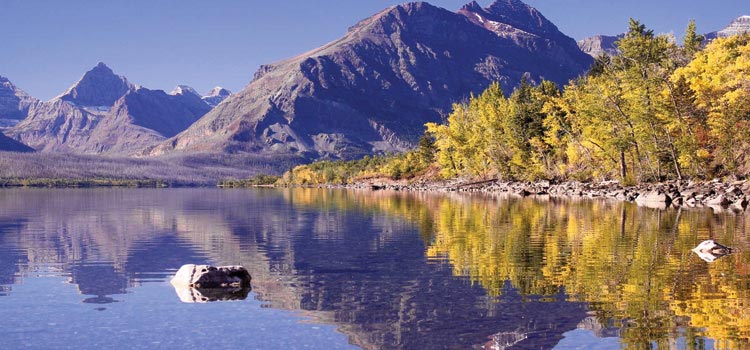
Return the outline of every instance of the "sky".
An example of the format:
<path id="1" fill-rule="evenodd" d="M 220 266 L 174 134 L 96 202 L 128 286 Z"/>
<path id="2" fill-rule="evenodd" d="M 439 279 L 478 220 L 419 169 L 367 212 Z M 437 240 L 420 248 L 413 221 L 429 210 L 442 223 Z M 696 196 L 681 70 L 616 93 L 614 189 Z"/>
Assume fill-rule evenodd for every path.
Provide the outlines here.
<path id="1" fill-rule="evenodd" d="M 278 0 L 274 1 L 240 0 L 113 0 L 0 0 L 0 74 L 31 95 L 46 101 L 60 94 L 100 61 L 136 84 L 149 88 L 170 91 L 178 84 L 187 84 L 203 94 L 215 86 L 222 86 L 236 92 L 248 84 L 259 66 L 297 55 L 341 37 L 350 26 L 389 6 L 405 2 L 401 0 Z M 750 14 L 750 0 L 716 0 L 712 1 L 676 0 L 525 0 L 539 10 L 563 32 L 577 40 L 596 34 L 614 35 L 626 31 L 629 17 L 636 18 L 658 33 L 674 33 L 679 37 L 690 19 L 695 19 L 700 33 L 723 29 L 733 18 Z M 432 4 L 454 11 L 470 0 L 430 0 Z M 494 0 L 477 0 L 484 7 Z"/>

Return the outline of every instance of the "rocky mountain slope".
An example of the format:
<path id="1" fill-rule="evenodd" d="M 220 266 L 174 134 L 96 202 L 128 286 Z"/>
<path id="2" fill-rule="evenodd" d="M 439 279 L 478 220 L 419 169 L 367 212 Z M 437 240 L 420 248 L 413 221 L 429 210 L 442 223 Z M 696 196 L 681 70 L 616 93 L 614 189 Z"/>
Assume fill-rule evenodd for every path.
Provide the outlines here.
<path id="1" fill-rule="evenodd" d="M 705 35 L 706 38 L 710 40 L 719 37 L 726 37 L 739 34 L 746 33 L 750 33 L 750 16 L 746 15 L 739 17 L 735 19 L 726 27 L 718 31 L 712 32 Z"/>
<path id="2" fill-rule="evenodd" d="M 624 37 L 624 33 L 616 36 L 597 35 L 578 41 L 578 45 L 581 50 L 594 58 L 597 58 L 604 54 L 611 56 L 616 56 L 618 53 L 615 43 Z"/>
<path id="3" fill-rule="evenodd" d="M 28 111 L 26 118 L 16 126 L 6 131 L 9 136 L 38 150 L 52 152 L 70 152 L 74 153 L 131 155 L 173 136 L 182 131 L 211 109 L 199 96 L 192 94 L 179 94 L 169 95 L 160 90 L 151 90 L 131 84 L 126 78 L 117 75 L 103 63 L 99 63 L 64 93 L 48 102 L 34 104 Z"/>
<path id="4" fill-rule="evenodd" d="M 456 13 L 421 2 L 390 7 L 356 24 L 340 39 L 296 57 L 261 67 L 250 84 L 242 91 L 230 97 L 185 131 L 151 150 L 152 155 L 176 152 L 248 152 L 264 154 L 295 154 L 313 158 L 349 158 L 373 153 L 405 150 L 414 144 L 423 131 L 425 122 L 439 121 L 453 103 L 481 91 L 497 80 L 506 91 L 511 91 L 524 76 L 534 81 L 548 79 L 563 84 L 587 70 L 593 59 L 578 49 L 575 41 L 562 33 L 536 10 L 517 0 L 499 0 L 484 9 L 473 1 Z"/>
<path id="5" fill-rule="evenodd" d="M 7 78 L 0 76 L 0 129 L 6 127 L 15 125 L 20 120 L 25 118 L 30 108 L 39 102 L 38 100 L 28 95 L 28 94 L 11 83 Z"/>

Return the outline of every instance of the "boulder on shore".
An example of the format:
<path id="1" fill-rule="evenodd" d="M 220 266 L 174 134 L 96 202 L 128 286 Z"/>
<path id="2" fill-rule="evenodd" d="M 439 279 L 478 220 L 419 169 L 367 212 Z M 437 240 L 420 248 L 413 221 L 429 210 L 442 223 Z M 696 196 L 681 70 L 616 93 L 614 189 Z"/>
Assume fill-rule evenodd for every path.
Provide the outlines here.
<path id="1" fill-rule="evenodd" d="M 654 191 L 650 191 L 639 195 L 635 200 L 637 204 L 645 206 L 662 206 L 666 207 L 670 204 L 672 200 L 670 196 L 664 192 L 656 190 Z"/>

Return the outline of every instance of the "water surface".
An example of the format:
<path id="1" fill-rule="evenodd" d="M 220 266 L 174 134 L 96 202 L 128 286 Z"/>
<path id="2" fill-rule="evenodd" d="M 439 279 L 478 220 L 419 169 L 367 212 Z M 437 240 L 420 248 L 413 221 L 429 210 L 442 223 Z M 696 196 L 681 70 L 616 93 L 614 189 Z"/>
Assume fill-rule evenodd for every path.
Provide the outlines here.
<path id="1" fill-rule="evenodd" d="M 48 349 L 131 348 L 368 349 L 741 349 L 750 348 L 750 242 L 747 216 L 706 210 L 660 210 L 640 208 L 626 203 L 587 200 L 521 199 L 497 197 L 324 190 L 108 189 L 63 190 L 12 189 L 0 191 L 0 312 L 4 333 L 3 347 Z M 250 294 L 208 295 L 209 299 L 238 299 L 203 303 L 183 303 L 167 280 L 184 263 L 241 264 L 248 268 L 253 278 Z M 708 237 L 740 250 L 708 264 L 689 250 Z"/>

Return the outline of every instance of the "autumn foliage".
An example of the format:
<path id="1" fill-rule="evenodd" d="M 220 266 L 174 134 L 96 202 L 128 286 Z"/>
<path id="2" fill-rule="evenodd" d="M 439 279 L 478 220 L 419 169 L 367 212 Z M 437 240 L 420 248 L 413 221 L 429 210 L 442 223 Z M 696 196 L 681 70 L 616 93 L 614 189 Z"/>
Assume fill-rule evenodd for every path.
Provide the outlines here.
<path id="1" fill-rule="evenodd" d="M 361 176 L 383 176 L 395 178 L 407 178 L 424 173 L 427 168 L 435 166 L 442 177 L 500 178 L 506 180 L 530 180 L 549 179 L 595 181 L 616 179 L 628 184 L 675 179 L 707 179 L 717 177 L 746 177 L 750 172 L 750 34 L 716 39 L 706 44 L 691 22 L 680 46 L 670 35 L 657 35 L 637 21 L 631 20 L 627 34 L 617 42 L 619 55 L 599 57 L 588 74 L 570 83 L 562 89 L 547 81 L 536 84 L 525 80 L 508 97 L 496 83 L 480 94 L 454 106 L 443 124 L 429 123 L 423 141 L 416 150 L 403 155 L 368 159 L 366 163 L 330 162 L 299 167 L 287 174 L 286 179 L 303 178 L 305 183 L 350 182 Z"/>

